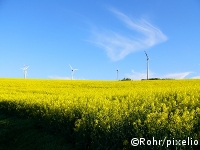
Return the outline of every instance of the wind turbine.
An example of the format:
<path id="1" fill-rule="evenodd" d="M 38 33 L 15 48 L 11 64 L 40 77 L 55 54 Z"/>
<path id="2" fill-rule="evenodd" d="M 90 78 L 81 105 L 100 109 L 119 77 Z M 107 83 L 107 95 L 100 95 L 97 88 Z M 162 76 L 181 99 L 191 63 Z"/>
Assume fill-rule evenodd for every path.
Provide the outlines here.
<path id="1" fill-rule="evenodd" d="M 147 54 L 146 51 L 144 51 L 146 55 L 147 59 L 147 81 L 149 78 L 149 61 L 150 59 Z"/>
<path id="2" fill-rule="evenodd" d="M 71 67 L 72 75 L 71 80 L 73 80 L 74 71 L 79 69 L 73 69 L 69 63 L 70 69 Z"/>
<path id="3" fill-rule="evenodd" d="M 26 79 L 27 71 L 27 69 L 30 67 L 28 66 L 23 66 L 25 67 L 21 68 L 23 70 L 24 74 L 24 79 Z"/>
<path id="4" fill-rule="evenodd" d="M 117 71 L 117 82 L 118 80 L 118 75 L 119 69 L 115 70 Z"/>

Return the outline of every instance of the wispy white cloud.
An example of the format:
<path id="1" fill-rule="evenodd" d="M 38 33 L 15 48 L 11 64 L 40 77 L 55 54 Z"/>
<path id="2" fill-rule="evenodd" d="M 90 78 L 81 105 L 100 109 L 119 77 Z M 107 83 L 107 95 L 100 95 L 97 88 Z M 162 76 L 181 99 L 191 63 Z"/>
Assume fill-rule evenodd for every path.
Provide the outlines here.
<path id="1" fill-rule="evenodd" d="M 167 40 L 167 36 L 162 33 L 162 31 L 151 24 L 147 21 L 143 19 L 138 20 L 134 20 L 128 16 L 119 11 L 115 9 L 111 9 L 111 13 L 112 12 L 125 24 L 126 28 L 128 27 L 131 31 L 136 31 L 142 35 L 144 36 L 137 36 L 133 38 L 131 35 L 126 36 L 113 31 L 104 30 L 94 31 L 93 32 L 94 37 L 93 42 L 101 47 L 106 50 L 108 57 L 115 61 L 122 59 L 126 56 L 131 53 L 139 50 L 146 49 L 159 43 L 163 42 Z"/>
<path id="2" fill-rule="evenodd" d="M 146 79 L 147 77 L 147 72 L 136 72 L 133 70 L 132 69 L 131 73 L 125 75 L 126 77 L 134 80 Z M 151 71 L 149 71 L 149 78 L 154 78 L 152 77 L 156 74 Z"/>
<path id="3" fill-rule="evenodd" d="M 71 77 L 67 77 L 53 76 L 48 76 L 48 78 L 59 80 L 71 80 Z M 78 79 L 74 78 L 73 78 L 73 80 L 87 80 L 83 78 Z"/>
<path id="4" fill-rule="evenodd" d="M 48 76 L 49 78 L 59 80 L 71 80 L 71 78 L 69 77 L 65 77 L 53 76 Z"/>
<path id="5" fill-rule="evenodd" d="M 163 78 L 170 78 L 179 79 L 183 79 L 187 76 L 193 72 L 180 72 L 178 73 L 171 73 L 163 76 Z"/>
<path id="6" fill-rule="evenodd" d="M 200 79 L 200 76 L 193 76 L 195 77 L 191 77 L 191 79 Z"/>
<path id="7" fill-rule="evenodd" d="M 156 77 L 161 78 L 168 78 L 179 79 L 183 79 L 187 76 L 193 72 L 183 72 L 171 73 L 161 76 L 160 76 L 155 73 L 151 71 L 149 71 L 149 78 L 156 78 L 154 77 L 158 78 Z M 132 69 L 131 73 L 125 74 L 125 77 L 132 78 L 130 79 L 136 80 L 145 79 L 147 78 L 147 74 L 146 71 L 142 72 L 136 72 L 133 70 Z M 198 77 L 192 77 L 195 78 L 200 78 L 200 76 L 196 76 Z"/>

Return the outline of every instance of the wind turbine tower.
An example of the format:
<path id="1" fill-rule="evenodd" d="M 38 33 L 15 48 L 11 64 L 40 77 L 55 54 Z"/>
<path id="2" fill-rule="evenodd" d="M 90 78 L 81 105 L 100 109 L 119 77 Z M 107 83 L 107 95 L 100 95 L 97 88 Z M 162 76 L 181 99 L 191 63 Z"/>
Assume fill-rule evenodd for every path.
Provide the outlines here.
<path id="1" fill-rule="evenodd" d="M 71 69 L 72 73 L 71 81 L 72 80 L 73 80 L 74 71 L 79 69 L 74 69 L 70 66 L 72 65 L 69 65 Z"/>
<path id="2" fill-rule="evenodd" d="M 144 51 L 146 55 L 147 59 L 147 81 L 149 78 L 149 61 L 150 59 L 147 54 L 146 51 Z"/>
<path id="3" fill-rule="evenodd" d="M 23 70 L 24 74 L 24 79 L 26 79 L 27 73 L 27 69 L 30 67 L 28 66 L 23 66 L 25 67 L 21 68 Z"/>
<path id="4" fill-rule="evenodd" d="M 119 69 L 115 70 L 117 71 L 117 82 L 118 80 L 118 75 Z"/>

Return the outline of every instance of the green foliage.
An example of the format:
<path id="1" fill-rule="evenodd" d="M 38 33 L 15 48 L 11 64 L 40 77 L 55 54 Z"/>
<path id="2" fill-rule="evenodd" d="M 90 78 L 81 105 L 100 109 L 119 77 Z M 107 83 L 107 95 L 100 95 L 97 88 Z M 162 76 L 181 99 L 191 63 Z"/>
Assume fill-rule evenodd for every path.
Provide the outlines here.
<path id="1" fill-rule="evenodd" d="M 124 78 L 120 81 L 131 81 L 131 79 L 129 78 Z"/>
<path id="2" fill-rule="evenodd" d="M 162 80 L 159 78 L 149 78 L 149 80 Z"/>
<path id="3" fill-rule="evenodd" d="M 12 116 L 4 114 L 1 110 L 0 113 L 0 149 L 3 150 L 46 150 L 60 150 L 73 149 L 73 145 L 69 143 L 66 142 L 65 137 L 63 137 L 56 135 L 48 133 L 44 130 L 38 128 L 37 121 L 33 119 L 30 119 L 20 118 L 16 116 Z"/>

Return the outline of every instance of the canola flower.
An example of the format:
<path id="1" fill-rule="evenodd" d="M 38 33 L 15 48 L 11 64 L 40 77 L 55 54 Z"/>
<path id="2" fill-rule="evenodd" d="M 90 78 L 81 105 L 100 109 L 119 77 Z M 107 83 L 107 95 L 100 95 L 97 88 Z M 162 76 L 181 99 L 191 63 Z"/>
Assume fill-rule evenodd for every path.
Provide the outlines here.
<path id="1" fill-rule="evenodd" d="M 37 119 L 40 126 L 50 131 L 61 132 L 69 141 L 73 139 L 74 144 L 78 147 L 94 149 L 115 148 L 119 147 L 128 149 L 131 147 L 130 140 L 134 137 L 140 138 L 141 137 L 149 138 L 153 137 L 160 138 L 166 137 L 183 139 L 189 137 L 196 139 L 200 139 L 200 132 L 199 128 L 200 118 L 200 80 L 184 80 L 154 81 L 79 81 L 57 80 L 40 80 L 4 79 L 0 79 L 0 110 L 8 113 Z"/>

